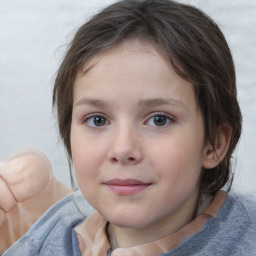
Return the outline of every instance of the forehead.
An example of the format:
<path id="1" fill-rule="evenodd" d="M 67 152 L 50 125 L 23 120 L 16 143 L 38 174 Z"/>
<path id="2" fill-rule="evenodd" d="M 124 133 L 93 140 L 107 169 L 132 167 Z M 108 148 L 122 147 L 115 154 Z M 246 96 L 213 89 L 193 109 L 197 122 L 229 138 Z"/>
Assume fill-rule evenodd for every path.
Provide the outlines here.
<path id="1" fill-rule="evenodd" d="M 151 44 L 136 40 L 126 42 L 94 56 L 88 61 L 86 63 L 81 71 L 77 73 L 74 85 L 74 96 L 76 101 L 80 94 L 87 94 L 94 98 L 104 91 L 104 97 L 113 96 L 113 94 L 125 97 L 125 95 L 130 95 L 130 97 L 140 94 L 146 98 L 163 98 L 167 94 L 171 95 L 174 94 L 179 98 L 192 97 L 191 101 L 194 101 L 194 95 L 193 86 L 187 81 L 182 78 L 176 73 L 169 60 L 155 47 Z"/>
<path id="2" fill-rule="evenodd" d="M 93 68 L 96 67 L 96 69 L 104 65 L 108 65 L 121 63 L 122 61 L 133 57 L 133 55 L 139 53 L 139 57 L 144 55 L 151 55 L 152 58 L 159 58 L 172 68 L 171 64 L 169 62 L 167 57 L 166 59 L 166 54 L 162 53 L 164 51 L 148 41 L 143 41 L 139 39 L 130 39 L 132 40 L 127 40 L 108 49 L 101 51 L 97 53 L 87 60 L 80 71 L 80 75 L 85 74 Z M 132 65 L 136 65 L 136 60 L 135 58 Z M 79 76 L 79 71 L 78 74 Z"/>

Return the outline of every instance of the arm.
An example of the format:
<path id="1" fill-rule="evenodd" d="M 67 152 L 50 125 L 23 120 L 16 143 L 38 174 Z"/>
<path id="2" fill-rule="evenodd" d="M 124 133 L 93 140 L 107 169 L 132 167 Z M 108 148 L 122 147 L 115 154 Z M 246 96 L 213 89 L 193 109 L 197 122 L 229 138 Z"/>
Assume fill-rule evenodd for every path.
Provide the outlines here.
<path id="1" fill-rule="evenodd" d="M 7 158 L 4 162 L 0 163 L 0 247 L 0 255 L 29 230 L 29 229 L 48 208 L 73 191 L 61 183 L 54 177 L 51 164 L 47 157 L 41 152 L 33 148 L 28 148 L 14 154 Z"/>

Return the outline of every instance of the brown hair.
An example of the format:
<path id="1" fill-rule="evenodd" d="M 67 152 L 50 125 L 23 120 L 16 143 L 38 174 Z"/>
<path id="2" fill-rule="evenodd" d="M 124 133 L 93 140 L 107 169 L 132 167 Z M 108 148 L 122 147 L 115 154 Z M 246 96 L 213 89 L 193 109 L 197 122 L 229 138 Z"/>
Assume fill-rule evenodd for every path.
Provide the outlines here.
<path id="1" fill-rule="evenodd" d="M 235 71 L 232 57 L 227 43 L 222 33 L 214 21 L 201 11 L 194 7 L 167 0 L 124 0 L 113 4 L 101 11 L 79 28 L 57 73 L 53 93 L 53 104 L 57 106 L 57 111 L 59 130 L 69 156 L 71 157 L 70 137 L 73 97 L 73 84 L 77 73 L 92 56 L 115 46 L 127 40 L 137 39 L 149 42 L 158 48 L 169 60 L 178 74 L 193 84 L 198 105 L 203 115 L 205 128 L 205 135 L 215 149 L 215 138 L 218 127 L 224 124 L 232 128 L 231 140 L 227 154 L 218 166 L 210 170 L 203 170 L 200 192 L 213 194 L 231 180 L 231 157 L 241 134 L 241 114 L 237 99 Z"/>

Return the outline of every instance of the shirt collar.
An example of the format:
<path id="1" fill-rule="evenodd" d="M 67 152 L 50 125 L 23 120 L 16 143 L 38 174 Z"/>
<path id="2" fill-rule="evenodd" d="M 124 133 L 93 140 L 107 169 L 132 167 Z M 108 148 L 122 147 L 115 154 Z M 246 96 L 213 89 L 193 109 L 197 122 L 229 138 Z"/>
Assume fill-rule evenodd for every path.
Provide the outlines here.
<path id="1" fill-rule="evenodd" d="M 160 254 L 166 253 L 173 249 L 183 242 L 187 238 L 203 229 L 203 228 L 208 220 L 216 217 L 219 211 L 225 202 L 228 194 L 224 191 L 218 191 L 204 212 L 198 216 L 196 218 L 176 232 L 158 240 L 151 243 L 141 245 L 129 248 L 118 248 L 112 251 L 111 250 L 109 241 L 107 235 L 107 227 L 108 223 L 100 214 L 96 212 L 93 214 L 80 225 L 75 228 L 78 238 L 79 242 L 79 246 L 82 256 L 100 256 L 104 255 L 119 256 L 154 256 Z"/>

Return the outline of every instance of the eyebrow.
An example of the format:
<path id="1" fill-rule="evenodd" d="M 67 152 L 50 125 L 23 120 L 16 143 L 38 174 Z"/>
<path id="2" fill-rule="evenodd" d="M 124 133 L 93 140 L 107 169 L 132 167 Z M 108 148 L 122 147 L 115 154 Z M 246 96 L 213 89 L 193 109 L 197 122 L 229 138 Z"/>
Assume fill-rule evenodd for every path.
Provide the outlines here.
<path id="1" fill-rule="evenodd" d="M 175 107 L 181 106 L 185 106 L 185 104 L 181 101 L 176 99 L 170 98 L 155 98 L 151 99 L 141 99 L 138 104 L 139 105 L 151 106 L 166 105 L 171 105 Z"/>
<path id="2" fill-rule="evenodd" d="M 103 107 L 107 104 L 102 100 L 94 99 L 85 98 L 82 98 L 82 99 L 78 101 L 75 105 L 76 106 L 85 105 L 89 105 L 99 107 Z"/>
<path id="3" fill-rule="evenodd" d="M 170 105 L 174 107 L 182 106 L 185 107 L 185 104 L 181 101 L 176 99 L 170 98 L 152 98 L 148 99 L 140 99 L 138 103 L 138 106 L 149 106 L 154 107 L 152 106 L 166 105 Z M 76 106 L 85 105 L 89 105 L 97 107 L 105 107 L 107 104 L 104 100 L 87 98 L 82 98 L 82 99 L 78 101 L 75 105 Z"/>

